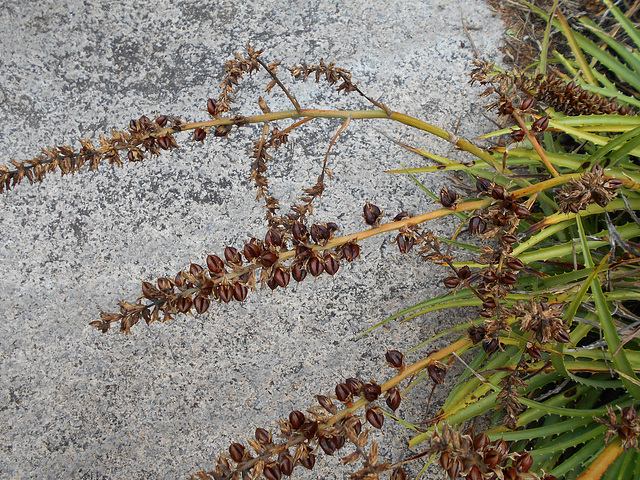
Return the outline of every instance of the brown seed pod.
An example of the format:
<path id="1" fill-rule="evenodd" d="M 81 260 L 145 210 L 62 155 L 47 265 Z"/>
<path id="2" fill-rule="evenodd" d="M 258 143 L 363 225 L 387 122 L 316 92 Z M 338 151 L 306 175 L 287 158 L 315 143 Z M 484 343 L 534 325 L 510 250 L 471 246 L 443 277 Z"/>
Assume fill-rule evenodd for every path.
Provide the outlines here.
<path id="1" fill-rule="evenodd" d="M 457 277 L 451 276 L 450 277 L 446 277 L 443 281 L 445 287 L 452 289 L 457 287 L 460 285 L 460 281 Z"/>
<path id="2" fill-rule="evenodd" d="M 524 264 L 519 258 L 513 257 L 509 257 L 505 262 L 507 267 L 513 270 L 519 271 L 525 268 Z"/>
<path id="3" fill-rule="evenodd" d="M 482 451 L 489 445 L 490 441 L 489 437 L 485 433 L 481 433 L 479 434 L 474 436 L 473 439 L 473 446 L 474 450 L 481 451 Z"/>
<path id="4" fill-rule="evenodd" d="M 500 240 L 505 243 L 509 245 L 513 245 L 513 244 L 517 243 L 517 238 L 515 235 L 506 233 L 501 235 Z"/>
<path id="5" fill-rule="evenodd" d="M 326 273 L 332 276 L 338 271 L 340 265 L 338 261 L 332 253 L 326 252 L 323 258 L 324 268 Z"/>
<path id="6" fill-rule="evenodd" d="M 486 297 L 483 302 L 482 304 L 484 309 L 492 310 L 496 308 L 497 306 L 497 302 L 495 298 L 493 297 Z"/>
<path id="7" fill-rule="evenodd" d="M 553 335 L 555 340 L 561 343 L 570 343 L 571 339 L 569 334 L 566 330 L 562 329 L 558 329 Z"/>
<path id="8" fill-rule="evenodd" d="M 375 205 L 367 202 L 363 209 L 363 216 L 367 224 L 371 226 L 377 226 L 380 217 L 382 213 L 379 208 Z"/>
<path id="9" fill-rule="evenodd" d="M 372 402 L 378 399 L 381 393 L 381 386 L 373 382 L 371 383 L 366 383 L 362 388 L 362 394 L 367 401 Z"/>
<path id="10" fill-rule="evenodd" d="M 396 236 L 396 241 L 400 252 L 406 254 L 411 250 L 415 243 L 415 239 L 413 235 L 409 233 L 401 233 Z"/>
<path id="11" fill-rule="evenodd" d="M 317 224 L 313 224 L 310 229 L 310 234 L 313 241 L 318 244 L 329 238 L 330 234 L 329 230 L 326 226 Z"/>
<path id="12" fill-rule="evenodd" d="M 481 218 L 477 216 L 472 216 L 469 222 L 469 232 L 474 235 L 477 234 L 483 234 L 486 229 L 486 222 Z"/>
<path id="13" fill-rule="evenodd" d="M 331 414 L 336 414 L 337 412 L 337 408 L 333 403 L 329 397 L 322 395 L 317 395 L 316 397 L 320 405 Z"/>
<path id="14" fill-rule="evenodd" d="M 217 288 L 218 296 L 223 302 L 228 303 L 233 299 L 234 291 L 233 286 L 229 284 L 220 284 Z"/>
<path id="15" fill-rule="evenodd" d="M 492 197 L 497 200 L 503 200 L 506 196 L 507 192 L 503 186 L 499 185 L 494 185 L 491 192 Z"/>
<path id="16" fill-rule="evenodd" d="M 522 452 L 518 457 L 515 462 L 515 464 L 521 472 L 528 472 L 533 464 L 533 458 L 530 453 L 526 452 Z"/>
<path id="17" fill-rule="evenodd" d="M 397 466 L 392 472 L 390 476 L 390 480 L 404 480 L 408 479 L 406 474 L 401 466 Z"/>
<path id="18" fill-rule="evenodd" d="M 142 292 L 144 297 L 149 298 L 155 298 L 158 296 L 159 292 L 157 288 L 152 284 L 149 282 L 143 281 L 142 284 Z"/>
<path id="19" fill-rule="evenodd" d="M 162 136 L 157 139 L 157 140 L 160 147 L 165 150 L 169 150 L 171 147 L 171 139 L 167 136 Z"/>
<path id="20" fill-rule="evenodd" d="M 542 358 L 542 352 L 541 348 L 537 345 L 533 344 L 527 346 L 526 351 L 532 359 L 539 360 Z"/>
<path id="21" fill-rule="evenodd" d="M 501 277 L 501 283 L 507 285 L 512 285 L 518 282 L 517 277 L 517 276 L 511 272 L 505 272 Z"/>
<path id="22" fill-rule="evenodd" d="M 161 127 L 165 127 L 167 123 L 168 119 L 169 118 L 165 115 L 161 115 L 163 116 L 159 116 L 156 120 L 156 123 Z"/>
<path id="23" fill-rule="evenodd" d="M 318 444 L 327 455 L 333 455 L 337 449 L 337 445 L 335 441 L 334 442 L 334 437 L 320 437 Z"/>
<path id="24" fill-rule="evenodd" d="M 264 477 L 268 480 L 280 480 L 281 478 L 281 472 L 278 466 L 279 465 L 274 464 L 272 465 L 268 465 L 264 467 L 263 473 Z"/>
<path id="25" fill-rule="evenodd" d="M 402 398 L 399 390 L 395 386 L 387 393 L 386 402 L 387 406 L 393 411 L 395 411 L 399 408 Z"/>
<path id="26" fill-rule="evenodd" d="M 622 181 L 616 178 L 611 178 L 607 179 L 604 185 L 606 189 L 612 190 L 616 190 L 622 187 L 624 184 Z"/>
<path id="27" fill-rule="evenodd" d="M 161 277 L 157 279 L 157 284 L 159 289 L 166 292 L 170 292 L 173 291 L 173 283 L 171 279 L 165 277 Z"/>
<path id="28" fill-rule="evenodd" d="M 323 273 L 324 269 L 324 264 L 318 257 L 314 256 L 309 259 L 308 263 L 308 267 L 309 273 L 310 273 L 315 277 L 317 277 Z"/>
<path id="29" fill-rule="evenodd" d="M 192 304 L 192 302 L 191 298 L 187 297 L 181 297 L 177 300 L 176 304 L 176 308 L 182 313 L 188 313 L 191 308 Z"/>
<path id="30" fill-rule="evenodd" d="M 296 258 L 300 260 L 309 258 L 313 255 L 313 251 L 309 248 L 303 245 L 297 245 L 296 248 Z"/>
<path id="31" fill-rule="evenodd" d="M 270 444 L 272 441 L 272 437 L 271 435 L 266 429 L 258 427 L 255 432 L 255 438 L 260 444 L 265 445 Z"/>
<path id="32" fill-rule="evenodd" d="M 485 178 L 481 177 L 477 177 L 476 188 L 479 193 L 487 193 L 487 192 L 491 191 L 494 186 L 493 182 Z"/>
<path id="33" fill-rule="evenodd" d="M 382 409 L 376 408 L 371 408 L 366 410 L 366 419 L 374 428 L 381 429 L 384 423 L 384 415 L 381 410 Z"/>
<path id="34" fill-rule="evenodd" d="M 207 102 L 207 112 L 212 116 L 216 116 L 216 111 L 217 103 L 216 101 L 212 99 L 208 99 Z"/>
<path id="35" fill-rule="evenodd" d="M 305 416 L 302 412 L 298 411 L 292 411 L 289 415 L 289 421 L 291 425 L 294 430 L 298 430 L 302 427 L 305 422 Z"/>
<path id="36" fill-rule="evenodd" d="M 397 350 L 387 350 L 385 357 L 386 360 L 389 365 L 396 369 L 403 371 L 405 367 L 404 357 L 403 353 Z"/>
<path id="37" fill-rule="evenodd" d="M 500 346 L 500 344 L 498 338 L 491 338 L 490 340 L 483 342 L 483 348 L 488 355 L 489 353 L 489 355 L 497 350 Z"/>
<path id="38" fill-rule="evenodd" d="M 526 134 L 525 134 L 524 130 L 520 129 L 511 132 L 510 137 L 516 142 L 520 142 L 524 140 Z"/>
<path id="39" fill-rule="evenodd" d="M 208 309 L 210 305 L 210 301 L 206 298 L 201 296 L 198 296 L 194 299 L 193 304 L 198 314 L 202 314 L 206 312 Z"/>
<path id="40" fill-rule="evenodd" d="M 445 378 L 446 374 L 446 370 L 441 366 L 435 363 L 431 363 L 427 368 L 427 371 L 432 381 L 436 384 L 440 384 L 444 383 Z"/>
<path id="41" fill-rule="evenodd" d="M 349 241 L 348 243 L 344 244 L 342 248 L 342 252 L 344 257 L 348 262 L 352 262 L 354 260 L 358 257 L 360 253 L 360 249 L 358 245 Z"/>
<path id="42" fill-rule="evenodd" d="M 278 463 L 280 470 L 283 474 L 287 476 L 291 476 L 294 468 L 294 463 L 293 459 L 290 454 L 285 453 L 281 453 L 279 456 Z"/>
<path id="43" fill-rule="evenodd" d="M 224 264 L 218 256 L 214 255 L 207 255 L 207 266 L 210 271 L 215 274 L 218 274 L 224 272 Z"/>
<path id="44" fill-rule="evenodd" d="M 528 97 L 523 100 L 520 108 L 522 111 L 526 111 L 532 109 L 535 104 L 535 99 L 532 97 Z"/>
<path id="45" fill-rule="evenodd" d="M 352 401 L 352 392 L 345 383 L 338 383 L 335 388 L 336 397 L 340 402 L 345 403 Z"/>
<path id="46" fill-rule="evenodd" d="M 310 439 L 314 437 L 315 436 L 318 429 L 318 422 L 316 421 L 307 421 L 301 426 L 300 430 L 303 435 L 308 439 Z"/>
<path id="47" fill-rule="evenodd" d="M 488 285 L 494 283 L 498 280 L 498 277 L 494 270 L 488 270 L 484 273 L 483 277 L 483 281 Z"/>
<path id="48" fill-rule="evenodd" d="M 290 278 L 290 274 L 286 271 L 281 268 L 276 268 L 274 272 L 273 277 L 275 281 L 280 287 L 284 288 L 289 284 Z"/>
<path id="49" fill-rule="evenodd" d="M 480 342 L 484 339 L 486 334 L 486 330 L 483 326 L 479 326 L 471 325 L 467 331 L 469 337 L 474 345 Z"/>
<path id="50" fill-rule="evenodd" d="M 283 243 L 282 235 L 277 231 L 273 229 L 270 229 L 265 236 L 265 244 L 269 247 L 281 247 Z"/>
<path id="51" fill-rule="evenodd" d="M 206 132 L 203 128 L 199 127 L 194 130 L 194 135 L 193 137 L 194 141 L 198 141 L 203 142 L 206 137 Z"/>
<path id="52" fill-rule="evenodd" d="M 353 394 L 354 395 L 360 395 L 361 392 L 363 388 L 363 382 L 355 378 L 348 378 L 344 381 L 348 387 Z"/>
<path id="53" fill-rule="evenodd" d="M 192 263 L 190 265 L 190 271 L 191 275 L 197 276 L 199 273 L 203 271 L 203 267 L 201 265 Z"/>
<path id="54" fill-rule="evenodd" d="M 531 214 L 530 210 L 523 205 L 517 205 L 513 210 L 514 214 L 516 215 L 518 219 L 524 219 L 530 216 Z"/>
<path id="55" fill-rule="evenodd" d="M 264 268 L 268 268 L 270 267 L 278 261 L 278 256 L 274 253 L 270 251 L 266 251 L 261 254 L 260 259 L 261 263 Z"/>
<path id="56" fill-rule="evenodd" d="M 312 470 L 314 467 L 316 459 L 315 455 L 311 453 L 308 453 L 307 456 L 304 456 L 300 458 L 300 462 L 303 466 L 309 470 Z"/>
<path id="57" fill-rule="evenodd" d="M 266 283 L 269 288 L 273 291 L 274 290 L 278 287 L 278 285 L 273 277 L 270 277 L 267 281 Z"/>
<path id="58" fill-rule="evenodd" d="M 339 228 L 337 224 L 334 222 L 327 222 L 326 226 L 330 233 L 336 232 Z"/>
<path id="59" fill-rule="evenodd" d="M 549 124 L 549 118 L 550 117 L 546 116 L 545 117 L 541 117 L 537 119 L 532 123 L 531 130 L 534 133 L 540 133 L 546 130 Z"/>
<path id="60" fill-rule="evenodd" d="M 442 187 L 440 194 L 440 201 L 443 206 L 447 208 L 453 207 L 458 202 L 460 197 L 455 191 L 450 189 L 446 187 Z"/>
<path id="61" fill-rule="evenodd" d="M 411 214 L 410 213 L 406 211 L 402 211 L 394 217 L 393 216 L 393 221 L 400 221 L 406 218 L 410 218 L 411 216 Z"/>
<path id="62" fill-rule="evenodd" d="M 298 282 L 302 281 L 306 278 L 307 272 L 302 264 L 298 262 L 292 264 L 291 271 L 292 275 L 294 279 Z"/>
<path id="63" fill-rule="evenodd" d="M 245 449 L 245 448 L 242 444 L 236 443 L 232 443 L 229 448 L 229 452 L 231 457 L 236 463 L 240 463 L 242 460 L 244 455 Z"/>
<path id="64" fill-rule="evenodd" d="M 238 265 L 242 265 L 242 259 L 237 249 L 233 247 L 226 246 L 224 254 L 226 260 L 229 264 Z"/>
<path id="65" fill-rule="evenodd" d="M 245 300 L 248 293 L 248 288 L 244 285 L 238 282 L 234 282 L 233 287 L 233 296 L 237 301 L 241 302 Z"/>
<path id="66" fill-rule="evenodd" d="M 262 250 L 258 244 L 251 242 L 246 244 L 245 245 L 243 251 L 245 258 L 250 261 L 260 256 L 262 252 Z"/>
<path id="67" fill-rule="evenodd" d="M 458 275 L 462 280 L 466 280 L 471 277 L 472 273 L 469 267 L 467 266 L 463 266 L 457 271 Z"/>
<path id="68" fill-rule="evenodd" d="M 227 136 L 230 132 L 232 127 L 232 125 L 219 125 L 215 127 L 214 136 L 217 137 L 223 137 Z"/>
<path id="69" fill-rule="evenodd" d="M 179 287 L 183 287 L 185 283 L 184 280 L 182 273 L 182 271 L 181 271 L 177 273 L 174 279 L 174 284 Z"/>
<path id="70" fill-rule="evenodd" d="M 293 238 L 297 241 L 301 243 L 306 243 L 309 234 L 307 228 L 303 223 L 297 221 L 293 223 L 292 232 Z"/>

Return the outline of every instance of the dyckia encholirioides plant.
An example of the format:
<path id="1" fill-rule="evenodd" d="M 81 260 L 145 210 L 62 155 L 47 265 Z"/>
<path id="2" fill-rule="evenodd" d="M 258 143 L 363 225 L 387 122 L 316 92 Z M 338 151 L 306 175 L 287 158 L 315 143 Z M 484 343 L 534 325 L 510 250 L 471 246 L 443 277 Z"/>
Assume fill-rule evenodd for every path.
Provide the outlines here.
<path id="1" fill-rule="evenodd" d="M 148 324 L 180 314 L 202 314 L 215 304 L 244 300 L 256 287 L 286 288 L 290 281 L 339 273 L 341 262 L 358 259 L 361 240 L 393 231 L 401 253 L 417 252 L 422 259 L 444 266 L 449 272 L 442 282 L 451 292 L 418 304 L 385 321 L 404 316 L 406 321 L 434 310 L 470 306 L 478 317 L 446 333 L 454 337 L 445 348 L 422 355 L 410 365 L 401 351 L 387 351 L 386 360 L 398 373 L 382 384 L 350 378 L 338 384 L 331 395 L 318 395 L 318 404 L 305 411 L 295 410 L 279 422 L 280 441 L 262 427 L 245 443 L 233 442 L 211 469 L 194 475 L 202 479 L 261 478 L 279 480 L 301 466 L 313 470 L 319 451 L 331 455 L 350 447 L 343 462 L 363 464 L 349 475 L 355 479 L 377 478 L 385 472 L 395 480 L 406 478 L 404 463 L 436 460 L 452 479 L 507 479 L 600 478 L 630 478 L 639 470 L 637 401 L 640 397 L 640 353 L 636 337 L 640 324 L 632 302 L 640 300 L 640 245 L 639 194 L 640 118 L 635 116 L 640 88 L 640 60 L 586 18 L 579 21 L 607 47 L 571 29 L 559 10 L 550 15 L 536 9 L 567 36 L 575 61 L 553 52 L 557 63 L 551 68 L 544 57 L 536 71 L 508 72 L 478 61 L 471 81 L 486 86 L 483 95 L 494 98 L 491 105 L 510 126 L 485 137 L 501 137 L 498 147 L 483 148 L 427 123 L 392 110 L 365 95 L 346 70 L 322 62 L 290 68 L 293 78 L 326 80 L 340 91 L 357 93 L 375 105 L 373 110 L 345 111 L 304 109 L 278 78 L 279 63 L 264 63 L 261 50 L 248 49 L 228 62 L 219 97 L 206 101 L 207 120 L 189 123 L 170 115 L 132 120 L 127 128 L 100 138 L 100 147 L 81 139 L 79 151 L 66 145 L 49 149 L 36 158 L 0 168 L 0 192 L 13 187 L 26 179 L 32 183 L 57 170 L 64 174 L 109 163 L 136 162 L 178 148 L 180 135 L 201 143 L 212 137 L 226 137 L 232 129 L 261 125 L 251 152 L 251 180 L 266 208 L 267 234 L 192 264 L 175 275 L 143 283 L 139 300 L 120 302 L 120 312 L 104 313 L 90 324 L 106 333 L 115 322 L 127 334 L 142 319 Z M 267 174 L 269 159 L 298 127 L 316 118 L 340 118 L 345 120 L 328 149 L 353 120 L 378 119 L 397 122 L 442 138 L 475 157 L 474 162 L 458 162 L 404 145 L 438 165 L 394 172 L 413 175 L 420 173 L 464 171 L 473 179 L 476 191 L 465 198 L 449 187 L 434 196 L 442 208 L 413 215 L 402 211 L 386 224 L 380 207 L 364 202 L 361 213 L 368 229 L 337 237 L 337 223 L 312 223 L 313 203 L 325 190 L 326 160 L 315 184 L 284 214 L 270 190 Z M 380 460 L 367 426 L 382 429 L 385 416 L 395 417 L 403 396 L 423 377 L 441 385 L 451 363 L 464 364 L 464 371 L 438 414 L 421 425 L 401 421 L 417 432 L 410 446 L 431 442 L 395 465 Z M 261 115 L 246 116 L 228 113 L 243 76 L 263 69 L 268 76 L 267 93 L 278 86 L 291 102 L 293 110 L 272 113 L 264 99 L 258 99 Z M 440 239 L 421 226 L 425 221 L 456 214 L 462 224 L 452 239 Z M 640 44 L 638 30 L 607 0 L 607 7 L 637 48 Z M 476 431 L 469 422 L 495 411 L 487 431 Z M 473 260 L 457 260 L 455 248 L 472 252 Z M 598 70 L 585 61 L 585 54 L 592 56 Z M 432 338 L 406 353 L 422 350 Z"/>

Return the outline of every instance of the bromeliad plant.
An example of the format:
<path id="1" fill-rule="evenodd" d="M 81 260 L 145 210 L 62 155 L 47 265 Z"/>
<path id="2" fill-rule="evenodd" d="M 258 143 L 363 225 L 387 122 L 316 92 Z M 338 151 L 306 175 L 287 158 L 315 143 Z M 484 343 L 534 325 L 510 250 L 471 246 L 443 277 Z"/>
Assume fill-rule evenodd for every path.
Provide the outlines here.
<path id="1" fill-rule="evenodd" d="M 393 480 L 406 479 L 406 463 L 437 461 L 451 479 L 633 478 L 639 470 L 637 403 L 640 399 L 639 299 L 640 221 L 640 118 L 634 114 L 640 103 L 640 32 L 617 8 L 605 0 L 611 20 L 625 36 L 626 45 L 585 16 L 572 28 L 554 3 L 551 14 L 526 4 L 548 22 L 541 60 L 526 71 L 505 71 L 485 62 L 477 62 L 470 81 L 482 85 L 506 127 L 483 137 L 498 140 L 498 145 L 485 149 L 427 123 L 392 110 L 366 96 L 347 71 L 332 64 L 301 65 L 288 70 L 295 79 L 325 80 L 345 93 L 356 92 L 376 108 L 356 111 L 304 110 L 278 77 L 280 63 L 264 63 L 261 50 L 248 49 L 228 62 L 219 98 L 206 101 L 209 120 L 189 123 L 170 115 L 132 120 L 127 129 L 100 138 L 100 147 L 84 139 L 78 151 L 67 145 L 44 150 L 39 157 L 0 168 L 0 193 L 26 179 L 32 183 L 59 169 L 62 174 L 97 168 L 104 160 L 116 165 L 139 161 L 178 148 L 178 136 L 190 131 L 193 142 L 227 136 L 232 129 L 261 125 L 261 131 L 251 150 L 253 183 L 266 207 L 267 234 L 189 265 L 174 276 L 142 283 L 142 296 L 134 302 L 122 301 L 118 312 L 103 314 L 90 324 L 105 333 L 115 324 L 126 334 L 139 322 L 167 321 L 180 314 L 203 314 L 215 304 L 242 301 L 258 287 L 286 288 L 290 281 L 337 273 L 342 263 L 357 260 L 364 239 L 394 231 L 400 253 L 417 252 L 422 259 L 444 266 L 448 272 L 443 282 L 450 292 L 412 306 L 374 327 L 401 318 L 408 322 L 432 311 L 463 306 L 473 313 L 471 321 L 437 335 L 452 337 L 443 349 L 422 354 L 431 338 L 406 353 L 418 358 L 409 365 L 403 352 L 386 351 L 387 363 L 398 372 L 383 384 L 350 378 L 338 384 L 332 395 L 318 395 L 318 405 L 279 420 L 279 440 L 262 427 L 245 443 L 233 443 L 209 471 L 194 474 L 201 479 L 261 478 L 278 480 L 300 466 L 313 470 L 318 452 L 332 455 L 345 448 L 344 464 L 362 463 L 350 476 L 354 479 L 374 479 L 387 472 Z M 379 206 L 364 203 L 362 214 L 368 229 L 338 237 L 336 223 L 310 223 L 313 202 L 325 190 L 327 156 L 317 181 L 285 215 L 268 187 L 268 160 L 299 126 L 316 118 L 345 119 L 328 149 L 353 120 L 378 118 L 394 121 L 442 138 L 476 158 L 470 162 L 455 161 L 398 143 L 437 164 L 390 173 L 411 175 L 420 187 L 416 174 L 463 171 L 475 182 L 475 192 L 465 197 L 446 187 L 437 195 L 426 191 L 442 205 L 438 210 L 412 215 L 403 211 L 386 224 Z M 465 368 L 438 413 L 426 422 L 412 424 L 395 416 L 404 395 L 425 378 L 441 385 L 450 366 L 456 362 Z M 258 99 L 263 114 L 251 116 L 229 114 L 236 88 L 244 76 L 263 69 L 270 79 L 266 92 L 278 87 L 291 100 L 293 110 L 272 113 L 264 99 Z M 387 416 L 417 432 L 408 445 L 418 450 L 396 465 L 380 460 L 367 426 L 381 429 Z M 453 239 L 438 238 L 423 226 L 427 221 L 455 214 L 462 222 Z M 573 59 L 555 52 L 547 62 L 548 37 L 553 27 L 565 34 Z"/>

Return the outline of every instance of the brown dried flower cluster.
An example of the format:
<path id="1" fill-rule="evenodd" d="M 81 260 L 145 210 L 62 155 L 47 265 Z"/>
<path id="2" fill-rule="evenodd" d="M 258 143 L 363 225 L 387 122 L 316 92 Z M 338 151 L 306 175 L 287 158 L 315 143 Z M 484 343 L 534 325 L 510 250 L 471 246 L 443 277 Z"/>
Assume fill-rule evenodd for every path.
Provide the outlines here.
<path id="1" fill-rule="evenodd" d="M 577 179 L 572 179 L 571 182 L 556 192 L 556 200 L 562 212 L 567 213 L 576 213 L 594 203 L 602 207 L 606 207 L 609 202 L 617 196 L 617 190 L 622 186 L 622 182 L 618 179 L 614 178 L 606 178 L 602 166 L 595 164 L 590 171 L 583 174 Z"/>
<path id="2" fill-rule="evenodd" d="M 170 150 L 178 147 L 172 133 L 179 130 L 182 122 L 178 117 L 159 116 L 153 121 L 144 115 L 137 120 L 131 120 L 128 130 L 116 130 L 112 132 L 110 137 L 100 136 L 100 147 L 96 148 L 90 140 L 80 139 L 81 148 L 77 151 L 69 145 L 55 146 L 49 149 L 43 149 L 40 155 L 32 159 L 20 162 L 13 160 L 9 161 L 14 169 L 0 164 L 0 194 L 19 184 L 25 178 L 32 184 L 43 180 L 46 175 L 59 170 L 64 175 L 81 170 L 83 166 L 88 165 L 88 170 L 96 170 L 103 160 L 121 167 L 124 163 L 121 156 L 127 149 L 126 159 L 130 162 L 136 162 L 144 160 L 147 155 L 152 157 L 159 155 L 161 149 Z"/>
<path id="3" fill-rule="evenodd" d="M 622 408 L 618 407 L 620 411 L 620 422 L 612 407 L 607 406 L 607 414 L 606 418 L 596 418 L 595 421 L 608 427 L 605 437 L 605 442 L 608 442 L 614 435 L 621 439 L 623 448 L 626 450 L 634 449 L 638 450 L 638 438 L 640 435 L 640 418 L 639 420 L 634 406 Z"/>
<path id="4" fill-rule="evenodd" d="M 365 383 L 355 378 L 349 378 L 335 387 L 336 396 L 317 395 L 318 405 L 312 407 L 304 413 L 297 410 L 292 411 L 287 418 L 279 420 L 279 442 L 274 439 L 272 433 L 263 428 L 257 428 L 254 437 L 247 440 L 248 448 L 240 443 L 232 443 L 229 447 L 229 453 L 221 455 L 216 459 L 216 467 L 209 472 L 201 471 L 191 478 L 200 480 L 253 479 L 279 480 L 284 476 L 291 476 L 295 467 L 301 466 L 312 471 L 316 463 L 317 454 L 321 452 L 331 456 L 339 452 L 348 444 L 356 448 L 341 460 L 346 465 L 361 461 L 362 468 L 349 474 L 352 480 L 377 480 L 381 473 L 393 470 L 391 477 L 395 480 L 405 479 L 406 475 L 400 466 L 393 466 L 379 459 L 377 442 L 369 442 L 371 428 L 365 428 L 367 424 L 376 429 L 381 429 L 384 422 L 384 415 L 381 408 L 375 405 L 382 392 L 380 386 L 374 382 Z M 358 397 L 367 401 L 365 418 L 343 409 L 351 407 Z M 393 395 L 387 395 L 387 405 L 396 410 L 401 400 L 390 401 Z M 404 363 L 400 352 L 392 351 L 386 356 Z"/>
<path id="5" fill-rule="evenodd" d="M 507 479 L 514 480 L 540 480 L 540 476 L 530 471 L 534 461 L 528 452 L 512 453 L 504 440 L 498 440 L 491 442 L 488 436 L 482 433 L 475 435 L 471 431 L 461 432 L 444 423 L 440 433 L 436 430 L 431 440 L 430 454 L 439 454 L 439 463 L 452 480 L 458 479 L 479 480 Z"/>
<path id="6" fill-rule="evenodd" d="M 532 331 L 540 344 L 547 344 L 553 339 L 558 342 L 562 343 L 566 343 L 570 342 L 569 334 L 566 329 L 565 323 L 562 317 L 565 305 L 564 303 L 549 304 L 544 301 L 538 301 L 531 299 L 527 303 L 520 301 L 512 308 L 512 312 L 517 318 L 521 318 L 520 327 L 522 331 Z"/>

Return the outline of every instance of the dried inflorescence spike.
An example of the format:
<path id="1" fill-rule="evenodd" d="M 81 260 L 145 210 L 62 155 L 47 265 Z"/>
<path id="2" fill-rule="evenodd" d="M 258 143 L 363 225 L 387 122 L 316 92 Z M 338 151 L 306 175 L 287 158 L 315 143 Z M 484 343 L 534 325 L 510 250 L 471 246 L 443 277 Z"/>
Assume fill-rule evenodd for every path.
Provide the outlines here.
<path id="1" fill-rule="evenodd" d="M 606 443 L 613 435 L 618 437 L 622 440 L 622 445 L 625 450 L 638 449 L 638 438 L 640 435 L 640 420 L 637 415 L 636 409 L 632 406 L 623 408 L 618 407 L 620 414 L 620 420 L 612 407 L 607 404 L 607 414 L 605 418 L 595 418 L 595 421 L 606 426 L 607 430 L 605 437 Z"/>
<path id="2" fill-rule="evenodd" d="M 590 171 L 583 174 L 577 179 L 572 179 L 570 183 L 556 192 L 556 199 L 561 210 L 565 213 L 576 213 L 586 208 L 591 204 L 595 203 L 603 208 L 618 194 L 617 190 L 622 186 L 622 182 L 615 178 L 607 178 L 604 174 L 604 170 L 601 166 L 596 164 L 592 167 Z"/>
<path id="3" fill-rule="evenodd" d="M 508 312 L 521 320 L 520 325 L 521 331 L 533 331 L 539 343 L 543 345 L 548 343 L 553 339 L 561 343 L 568 343 L 570 339 L 562 317 L 565 305 L 564 303 L 549 304 L 544 301 L 537 301 L 532 299 L 527 303 L 520 301 Z"/>

